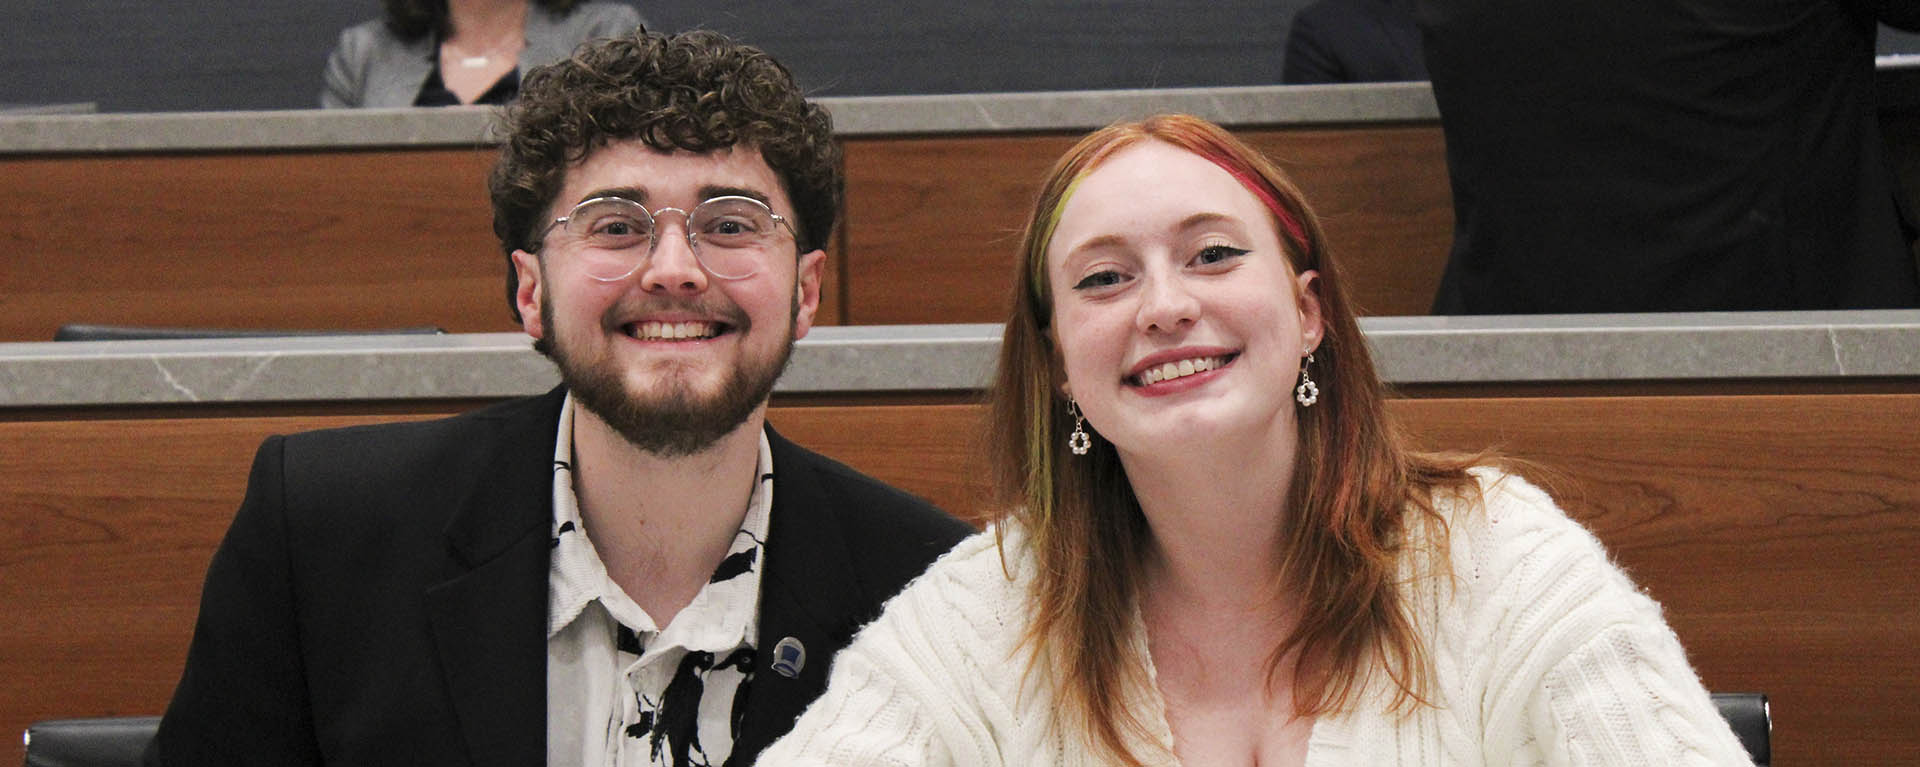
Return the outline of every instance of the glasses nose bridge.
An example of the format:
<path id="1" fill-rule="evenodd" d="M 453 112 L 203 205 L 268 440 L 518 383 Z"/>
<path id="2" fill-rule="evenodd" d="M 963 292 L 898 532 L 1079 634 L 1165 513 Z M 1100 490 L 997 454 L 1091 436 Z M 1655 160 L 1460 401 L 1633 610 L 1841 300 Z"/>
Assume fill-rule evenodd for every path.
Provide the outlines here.
<path id="1" fill-rule="evenodd" d="M 661 219 L 662 215 L 670 212 L 679 214 L 682 239 L 687 243 L 689 250 L 697 254 L 699 249 L 698 239 L 691 224 L 693 212 L 675 207 L 663 207 L 657 210 L 648 211 L 644 206 L 640 206 L 641 210 L 647 214 L 651 224 L 651 231 L 648 243 L 649 256 L 657 251 L 666 223 Z"/>

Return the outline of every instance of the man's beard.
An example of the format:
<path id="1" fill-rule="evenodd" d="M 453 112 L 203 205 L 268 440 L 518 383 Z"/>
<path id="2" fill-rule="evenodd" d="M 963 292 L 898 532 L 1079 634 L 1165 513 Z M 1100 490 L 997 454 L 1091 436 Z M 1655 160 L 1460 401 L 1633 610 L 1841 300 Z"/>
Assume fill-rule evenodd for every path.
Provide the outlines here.
<path id="1" fill-rule="evenodd" d="M 744 359 L 729 372 L 717 393 L 702 400 L 690 383 L 676 376 L 656 397 L 643 397 L 627 389 L 624 371 L 611 358 L 599 365 L 587 364 L 573 358 L 565 344 L 559 343 L 551 303 L 541 306 L 542 323 L 549 333 L 535 342 L 535 348 L 555 362 L 565 386 L 582 405 L 612 427 L 636 448 L 665 459 L 699 454 L 742 425 L 770 395 L 792 352 L 792 320 L 776 355 L 762 359 Z M 751 328 L 751 321 L 742 314 L 732 332 L 745 336 Z"/>

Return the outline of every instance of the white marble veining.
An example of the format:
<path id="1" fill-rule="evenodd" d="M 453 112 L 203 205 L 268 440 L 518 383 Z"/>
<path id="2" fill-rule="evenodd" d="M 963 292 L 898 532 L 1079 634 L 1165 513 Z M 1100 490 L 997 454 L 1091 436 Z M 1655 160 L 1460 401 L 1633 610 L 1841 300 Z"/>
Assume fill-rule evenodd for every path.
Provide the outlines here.
<path id="1" fill-rule="evenodd" d="M 961 133 L 996 131 L 1082 131 L 1159 112 L 1189 112 L 1232 126 L 1438 121 L 1438 110 L 1428 82 L 1284 86 L 1280 85 L 1222 87 L 831 97 L 814 99 L 831 111 L 840 136 Z M 319 148 L 488 146 L 496 144 L 493 109 L 482 107 L 418 109 L 243 111 L 195 113 L 66 114 L 17 114 L 0 110 L 0 154 L 93 152 L 202 151 Z M 1890 56 L 1877 61 L 1884 80 L 1920 71 L 1909 57 Z M 89 104 L 55 106 L 52 111 L 88 110 Z"/>
<path id="2" fill-rule="evenodd" d="M 1370 318 L 1361 322 L 1377 352 L 1382 377 L 1397 384 L 1490 381 L 1674 380 L 1710 378 L 1840 378 L 1920 375 L 1920 310 L 1865 311 Z"/>
<path id="3" fill-rule="evenodd" d="M 497 145 L 492 111 L 484 106 L 434 109 L 291 110 L 170 113 L 129 113 L 0 117 L 0 153 L 138 152 L 406 147 L 464 147 Z"/>
<path id="4" fill-rule="evenodd" d="M 1367 318 L 1361 322 L 1384 379 L 1393 384 L 1769 379 L 1920 378 L 1920 309 L 1850 312 Z M 0 344 L 0 407 L 500 397 L 542 392 L 558 380 L 550 364 L 518 333 L 314 337 Z M 998 353 L 1000 326 L 991 324 L 820 327 L 798 344 L 779 392 L 974 391 L 986 386 Z"/>
<path id="5" fill-rule="evenodd" d="M 833 111 L 836 131 L 844 135 L 1039 130 L 1090 130 L 1114 122 L 1166 112 L 1190 113 L 1228 125 L 1297 124 L 1356 122 L 1437 121 L 1438 111 L 1427 83 L 1374 83 L 1349 85 L 1271 86 L 862 97 L 820 100 Z"/>

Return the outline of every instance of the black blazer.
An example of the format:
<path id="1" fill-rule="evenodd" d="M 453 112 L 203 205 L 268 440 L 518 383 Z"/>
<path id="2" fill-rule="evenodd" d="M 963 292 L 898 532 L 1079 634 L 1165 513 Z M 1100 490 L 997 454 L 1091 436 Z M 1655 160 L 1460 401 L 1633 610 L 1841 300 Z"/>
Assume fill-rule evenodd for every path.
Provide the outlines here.
<path id="1" fill-rule="evenodd" d="M 258 451 L 244 502 L 212 561 L 184 674 L 146 758 L 150 765 L 260 764 L 527 765 L 545 761 L 547 608 L 553 448 L 562 391 L 443 420 L 337 429 L 268 439 Z M 749 764 L 824 689 L 830 659 L 889 597 L 972 529 L 926 504 L 769 432 L 776 476 L 759 616 L 759 655 L 744 725 L 728 764 Z M 789 635 L 803 643 L 808 655 L 797 679 L 771 672 L 771 648 Z"/>
<path id="2" fill-rule="evenodd" d="M 1880 0 L 1667 0 L 1657 2 L 1494 0 L 1419 0 L 1417 17 L 1443 130 L 1455 215 L 1452 249 L 1433 305 L 1434 314 L 1499 314 L 1920 308 L 1920 273 L 1912 246 L 1915 231 L 1881 132 L 1874 85 L 1875 18 L 1920 29 L 1920 2 Z"/>
<path id="3" fill-rule="evenodd" d="M 1282 83 L 1293 84 L 1419 81 L 1428 79 L 1420 44 L 1420 32 L 1413 19 L 1413 0 L 1320 0 L 1296 12 L 1289 27 L 1282 71 Z"/>

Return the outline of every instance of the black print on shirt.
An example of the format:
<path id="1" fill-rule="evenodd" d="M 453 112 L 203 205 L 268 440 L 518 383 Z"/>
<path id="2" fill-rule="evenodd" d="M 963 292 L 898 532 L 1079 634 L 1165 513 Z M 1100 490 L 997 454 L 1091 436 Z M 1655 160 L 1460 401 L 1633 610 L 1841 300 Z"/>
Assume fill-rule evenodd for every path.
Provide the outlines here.
<path id="1" fill-rule="evenodd" d="M 737 735 L 755 653 L 750 647 L 733 651 L 717 663 L 712 652 L 690 651 L 682 659 L 667 687 L 663 698 L 657 705 L 643 696 L 639 696 L 640 719 L 626 730 L 628 737 L 648 738 L 653 762 L 659 762 L 664 750 L 674 767 L 711 767 L 710 759 L 698 740 L 698 717 L 706 676 L 716 669 L 735 669 L 745 677 L 736 693 L 730 713 L 733 732 Z"/>
<path id="2" fill-rule="evenodd" d="M 571 531 L 575 529 L 573 521 L 567 521 L 562 523 L 557 532 L 550 541 L 550 548 L 557 548 L 560 542 L 560 535 Z"/>
<path id="3" fill-rule="evenodd" d="M 644 648 L 636 632 L 624 625 L 618 625 L 616 632 L 616 647 L 622 652 L 637 656 L 643 653 Z"/>
<path id="4" fill-rule="evenodd" d="M 719 564 L 710 579 L 709 583 L 719 583 L 751 571 L 758 554 L 758 548 L 754 548 L 735 553 L 728 556 Z"/>

